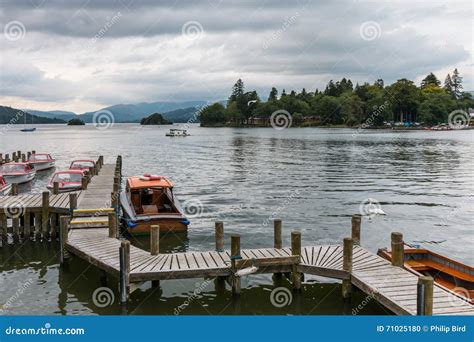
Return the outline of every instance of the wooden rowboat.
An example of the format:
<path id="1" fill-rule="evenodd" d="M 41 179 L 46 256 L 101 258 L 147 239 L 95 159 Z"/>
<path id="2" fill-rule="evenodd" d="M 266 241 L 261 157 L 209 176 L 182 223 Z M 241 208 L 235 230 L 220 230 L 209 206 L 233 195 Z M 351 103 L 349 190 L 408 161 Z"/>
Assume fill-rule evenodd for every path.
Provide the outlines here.
<path id="1" fill-rule="evenodd" d="M 404 253 L 404 267 L 413 273 L 419 275 L 427 275 L 432 276 L 435 282 L 439 285 L 455 293 L 459 296 L 463 297 L 471 303 L 474 303 L 474 268 L 470 266 L 454 260 L 429 250 L 428 249 L 418 248 L 405 244 Z M 379 249 L 378 254 L 391 262 L 392 257 L 391 253 L 386 249 Z"/>
<path id="2" fill-rule="evenodd" d="M 149 234 L 152 225 L 159 225 L 162 232 L 173 231 L 186 231 L 190 222 L 184 214 L 179 202 L 173 193 L 173 183 L 165 177 L 146 174 L 143 176 L 128 177 L 125 190 L 121 192 L 120 198 L 123 211 L 123 218 L 127 226 L 129 233 L 134 235 Z"/>

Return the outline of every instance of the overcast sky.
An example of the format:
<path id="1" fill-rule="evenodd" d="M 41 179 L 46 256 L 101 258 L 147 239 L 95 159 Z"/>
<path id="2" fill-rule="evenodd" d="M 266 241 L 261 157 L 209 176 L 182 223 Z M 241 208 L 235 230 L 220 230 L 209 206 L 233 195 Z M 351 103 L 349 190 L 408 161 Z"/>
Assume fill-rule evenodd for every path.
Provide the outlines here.
<path id="1" fill-rule="evenodd" d="M 471 1 L 320 1 L 298 0 L 247 1 L 207 0 L 202 1 L 104 0 L 0 0 L 1 46 L 0 104 L 14 107 L 45 110 L 60 109 L 78 112 L 92 111 L 112 104 L 162 101 L 227 99 L 235 79 L 242 78 L 248 90 L 257 89 L 265 100 L 271 86 L 286 90 L 306 88 L 309 92 L 324 87 L 328 80 L 348 77 L 355 83 L 371 82 L 382 77 L 387 84 L 401 78 L 408 78 L 419 82 L 424 75 L 433 71 L 442 81 L 456 66 L 464 77 L 464 90 L 474 90 L 472 61 L 473 11 Z"/>

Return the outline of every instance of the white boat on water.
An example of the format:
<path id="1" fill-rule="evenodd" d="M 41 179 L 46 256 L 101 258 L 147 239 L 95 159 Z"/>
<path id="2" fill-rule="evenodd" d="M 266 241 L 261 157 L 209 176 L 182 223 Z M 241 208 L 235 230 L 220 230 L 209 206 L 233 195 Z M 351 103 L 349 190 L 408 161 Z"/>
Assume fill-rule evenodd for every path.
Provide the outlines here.
<path id="1" fill-rule="evenodd" d="M 35 178 L 36 172 L 28 163 L 24 162 L 10 162 L 12 163 L 7 163 L 0 166 L 0 174 L 6 182 L 11 184 L 14 183 L 18 184 L 30 182 Z"/>
<path id="2" fill-rule="evenodd" d="M 50 154 L 32 154 L 28 160 L 28 163 L 37 171 L 39 171 L 49 169 L 55 166 L 55 159 L 52 158 Z"/>
<path id="3" fill-rule="evenodd" d="M 183 129 L 178 129 L 172 128 L 174 129 L 170 129 L 170 130 L 167 134 L 166 132 L 166 136 L 175 137 L 181 137 L 188 136 L 191 134 L 187 133 L 187 130 Z"/>

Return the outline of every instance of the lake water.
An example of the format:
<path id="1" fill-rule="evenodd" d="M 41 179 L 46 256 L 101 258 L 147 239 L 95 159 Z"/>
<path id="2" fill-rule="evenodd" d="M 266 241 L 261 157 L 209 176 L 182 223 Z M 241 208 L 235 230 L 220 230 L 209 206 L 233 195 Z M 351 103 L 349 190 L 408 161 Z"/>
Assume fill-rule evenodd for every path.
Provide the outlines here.
<path id="1" fill-rule="evenodd" d="M 162 252 L 214 249 L 214 220 L 225 221 L 226 243 L 228 248 L 231 233 L 241 233 L 241 248 L 271 247 L 273 243 L 272 218 L 283 218 L 283 243 L 289 246 L 291 229 L 301 230 L 303 245 L 339 243 L 350 234 L 350 216 L 368 208 L 367 202 L 369 198 L 387 214 L 362 218 L 362 245 L 372 251 L 390 245 L 390 231 L 402 231 L 406 242 L 420 245 L 472 265 L 474 260 L 473 252 L 474 131 L 450 131 L 444 132 L 412 131 L 408 132 L 305 128 L 278 130 L 267 128 L 246 129 L 189 127 L 190 136 L 185 138 L 169 138 L 164 135 L 169 127 L 145 127 L 129 124 L 116 124 L 108 129 L 100 130 L 91 125 L 80 127 L 40 125 L 34 133 L 19 133 L 17 126 L 3 131 L 0 137 L 0 152 L 7 153 L 19 150 L 51 153 L 57 160 L 58 169 L 66 168 L 72 159 L 105 156 L 105 162 L 114 162 L 117 154 L 123 155 L 123 175 L 138 175 L 148 172 L 167 176 L 175 182 L 175 194 L 188 208 L 191 222 L 187 236 L 165 236 L 160 246 Z M 108 283 L 116 300 L 112 304 L 102 308 L 95 305 L 92 299 L 94 291 L 103 285 L 99 271 L 78 258 L 72 258 L 68 269 L 60 269 L 57 260 L 57 244 L 44 242 L 0 247 L 0 303 L 9 303 L 3 314 L 175 314 L 178 307 L 181 314 L 348 314 L 367 298 L 358 291 L 350 304 L 344 304 L 340 296 L 341 286 L 333 280 L 307 276 L 301 294 L 294 295 L 289 305 L 279 309 L 271 304 L 270 293 L 277 285 L 291 288 L 288 282 L 274 284 L 270 275 L 257 275 L 243 278 L 241 300 L 233 300 L 229 289 L 217 288 L 212 280 L 199 279 L 163 281 L 158 291 L 147 283 L 131 295 L 130 302 L 126 310 L 118 306 L 117 280 L 111 279 Z M 39 175 L 34 182 L 20 188 L 21 192 L 42 192 L 50 175 L 51 171 Z M 358 314 L 382 314 L 386 312 L 380 305 L 370 300 Z M 131 243 L 146 249 L 147 239 L 134 239 Z"/>

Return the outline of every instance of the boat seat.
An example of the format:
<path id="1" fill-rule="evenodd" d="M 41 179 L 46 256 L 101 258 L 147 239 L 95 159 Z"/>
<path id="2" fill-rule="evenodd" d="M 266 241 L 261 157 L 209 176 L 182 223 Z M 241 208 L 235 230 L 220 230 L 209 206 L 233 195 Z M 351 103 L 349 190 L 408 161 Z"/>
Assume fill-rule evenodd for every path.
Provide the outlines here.
<path id="1" fill-rule="evenodd" d="M 141 212 L 145 215 L 150 214 L 156 214 L 158 213 L 158 209 L 156 205 L 144 205 L 142 206 L 143 212 Z"/>

